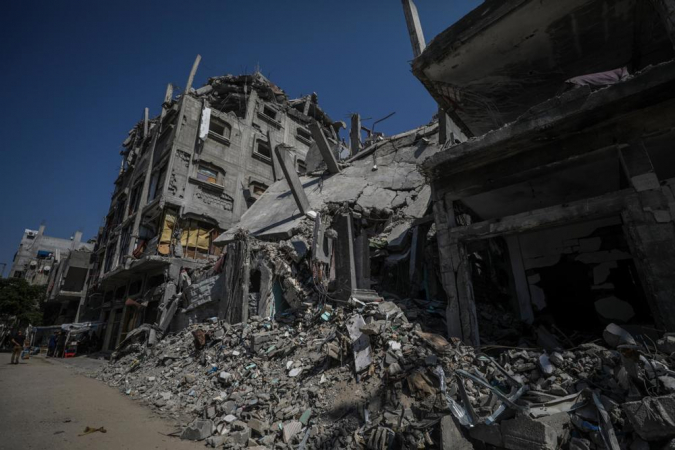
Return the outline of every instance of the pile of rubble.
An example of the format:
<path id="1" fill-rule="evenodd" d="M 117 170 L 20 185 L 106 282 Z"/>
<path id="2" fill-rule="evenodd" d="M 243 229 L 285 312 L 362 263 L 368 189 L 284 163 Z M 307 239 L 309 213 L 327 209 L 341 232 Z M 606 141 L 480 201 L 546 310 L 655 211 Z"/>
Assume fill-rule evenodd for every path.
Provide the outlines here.
<path id="1" fill-rule="evenodd" d="M 240 448 L 432 448 L 455 449 L 493 447 L 515 449 L 675 448 L 675 379 L 674 364 L 675 335 L 667 335 L 656 343 L 636 341 L 629 333 L 612 323 L 604 332 L 605 346 L 590 342 L 571 349 L 541 349 L 527 345 L 527 336 L 519 347 L 477 349 L 424 330 L 419 323 L 408 319 L 424 313 L 414 302 L 377 301 L 365 303 L 353 298 L 339 307 L 310 303 L 278 315 L 275 320 L 254 316 L 245 323 L 232 325 L 212 319 L 164 338 L 153 346 L 139 345 L 101 370 L 97 377 L 155 408 L 161 414 L 186 424 L 180 435 L 183 439 L 204 440 L 213 447 Z"/>

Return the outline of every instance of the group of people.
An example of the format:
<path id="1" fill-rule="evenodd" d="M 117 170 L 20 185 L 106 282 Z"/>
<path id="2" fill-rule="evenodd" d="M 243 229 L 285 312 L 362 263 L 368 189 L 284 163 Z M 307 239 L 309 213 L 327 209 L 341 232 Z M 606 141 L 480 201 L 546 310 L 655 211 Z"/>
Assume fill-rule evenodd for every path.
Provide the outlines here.
<path id="1" fill-rule="evenodd" d="M 48 345 L 47 357 L 64 357 L 68 346 L 68 332 L 64 330 L 55 331 L 49 338 Z M 30 341 L 21 329 L 14 334 L 10 336 L 10 341 L 12 348 L 11 364 L 19 364 L 19 361 L 22 357 L 22 352 L 30 352 Z M 88 330 L 79 335 L 77 339 L 77 354 L 86 354 L 98 350 L 99 340 L 96 333 L 92 333 Z"/>
<path id="2" fill-rule="evenodd" d="M 48 347 L 47 357 L 64 357 L 67 335 L 64 331 L 55 331 L 50 337 Z"/>
<path id="3" fill-rule="evenodd" d="M 64 357 L 67 347 L 68 341 L 67 343 L 68 333 L 62 330 L 60 331 L 55 331 L 49 340 L 48 347 L 47 357 Z M 77 353 L 81 355 L 89 353 L 98 349 L 99 342 L 96 334 L 88 330 L 80 334 L 77 339 Z"/>

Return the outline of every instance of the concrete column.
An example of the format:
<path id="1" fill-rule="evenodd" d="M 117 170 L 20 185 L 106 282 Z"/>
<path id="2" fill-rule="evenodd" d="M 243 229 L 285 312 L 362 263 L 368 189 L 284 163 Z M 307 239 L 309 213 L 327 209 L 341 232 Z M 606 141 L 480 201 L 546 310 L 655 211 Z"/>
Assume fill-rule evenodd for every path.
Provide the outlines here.
<path id="1" fill-rule="evenodd" d="M 334 174 L 339 173 L 340 169 L 328 142 L 318 122 L 314 121 L 310 123 L 309 128 L 315 141 L 318 146 L 323 159 L 326 163 L 329 173 Z"/>
<path id="2" fill-rule="evenodd" d="M 361 119 L 359 114 L 356 113 L 351 116 L 350 142 L 350 155 L 353 156 L 357 154 L 361 149 L 361 141 L 360 137 L 361 129 Z"/>
<path id="3" fill-rule="evenodd" d="M 165 116 L 167 112 L 167 107 L 173 96 L 173 87 L 170 82 L 166 88 L 164 100 L 162 107 L 159 124 L 155 126 L 153 132 L 154 134 L 148 149 L 148 163 L 144 177 L 143 185 L 139 194 L 140 196 L 132 231 L 128 253 L 130 256 L 138 244 L 139 238 L 139 232 L 142 215 L 141 212 L 147 203 L 147 199 L 154 161 L 155 149 L 158 139 L 162 132 L 162 120 Z"/>
<path id="4" fill-rule="evenodd" d="M 273 173 L 274 181 L 280 181 L 284 176 L 277 153 L 275 150 L 276 146 L 274 141 L 269 130 L 267 132 L 267 138 L 269 147 L 270 147 L 273 166 Z"/>
<path id="5" fill-rule="evenodd" d="M 636 142 L 620 148 L 619 153 L 623 170 L 638 195 L 637 199 L 629 202 L 622 214 L 625 232 L 638 273 L 654 319 L 658 327 L 675 332 L 675 266 L 675 218 L 672 213 L 675 208 L 675 197 L 668 186 L 661 186 L 653 168 L 653 164 L 642 142 Z"/>
<path id="6" fill-rule="evenodd" d="M 477 322 L 477 317 L 469 268 L 469 263 L 464 244 L 450 241 L 449 229 L 457 226 L 452 202 L 446 203 L 444 198 L 435 198 L 434 205 L 434 213 L 437 230 L 437 237 L 439 253 L 441 280 L 448 299 L 446 310 L 446 319 L 449 337 L 459 337 L 468 345 L 480 345 L 479 332 Z"/>
<path id="7" fill-rule="evenodd" d="M 273 150 L 279 162 L 292 194 L 296 202 L 298 208 L 301 214 L 307 214 L 310 210 L 310 204 L 292 161 L 288 153 L 283 146 L 279 145 Z"/>
<path id="8" fill-rule="evenodd" d="M 338 234 L 336 253 L 336 269 L 337 297 L 343 299 L 348 299 L 357 287 L 356 269 L 354 251 L 353 227 L 351 214 L 340 214 L 334 227 Z"/>
<path id="9" fill-rule="evenodd" d="M 356 287 L 359 289 L 363 289 L 367 290 L 371 288 L 370 281 L 370 260 L 369 241 L 365 230 L 359 227 L 359 231 L 354 240 L 354 255 L 356 275 Z"/>
<path id="10" fill-rule="evenodd" d="M 413 51 L 414 58 L 417 58 L 424 50 L 426 46 L 422 28 L 421 25 L 418 12 L 413 0 L 402 0 L 403 9 Z"/>

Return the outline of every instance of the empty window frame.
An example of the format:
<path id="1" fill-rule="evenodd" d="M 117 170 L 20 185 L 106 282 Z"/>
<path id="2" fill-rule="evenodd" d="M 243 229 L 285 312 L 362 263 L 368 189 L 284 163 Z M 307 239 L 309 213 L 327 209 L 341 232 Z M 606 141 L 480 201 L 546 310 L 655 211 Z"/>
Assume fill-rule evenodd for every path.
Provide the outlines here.
<path id="1" fill-rule="evenodd" d="M 254 153 L 259 156 L 271 161 L 272 157 L 271 149 L 268 143 L 262 139 L 258 139 L 255 146 Z"/>
<path id="2" fill-rule="evenodd" d="M 312 139 L 312 137 L 311 133 L 307 130 L 303 128 L 298 127 L 296 130 L 296 134 L 298 138 L 299 138 L 301 142 L 311 143 Z"/>
<path id="3" fill-rule="evenodd" d="M 142 183 L 138 183 L 132 188 L 131 194 L 129 198 L 128 209 L 128 214 L 130 215 L 134 214 L 137 210 L 140 202 Z"/>
<path id="4" fill-rule="evenodd" d="M 147 201 L 150 202 L 154 200 L 161 192 L 163 188 L 164 181 L 166 170 L 166 165 L 159 170 L 155 171 L 152 175 L 150 183 L 150 187 L 148 193 L 148 197 Z"/>
<path id="5" fill-rule="evenodd" d="M 212 116 L 210 120 L 209 129 L 209 133 L 218 137 L 229 139 L 231 135 L 231 128 L 230 124 L 216 117 Z"/>
<path id="6" fill-rule="evenodd" d="M 105 259 L 104 272 L 105 273 L 109 272 L 112 268 L 114 260 L 115 253 L 116 247 L 116 241 L 114 241 L 110 243 L 106 253 Z"/>
<path id="7" fill-rule="evenodd" d="M 121 244 L 118 262 L 118 264 L 122 264 L 126 255 L 128 254 L 131 236 L 131 226 L 126 226 L 122 232 L 121 236 L 121 240 L 120 244 Z"/>
<path id="8" fill-rule="evenodd" d="M 251 182 L 250 185 L 250 190 L 252 194 L 258 197 L 262 195 L 266 190 L 268 186 L 262 183 L 256 182 Z"/>
<path id="9" fill-rule="evenodd" d="M 262 112 L 264 115 L 272 119 L 277 120 L 278 111 L 273 108 L 265 105 Z"/>
<path id="10" fill-rule="evenodd" d="M 301 159 L 297 159 L 296 162 L 296 171 L 300 174 L 305 174 L 307 171 L 307 167 L 305 161 Z"/>

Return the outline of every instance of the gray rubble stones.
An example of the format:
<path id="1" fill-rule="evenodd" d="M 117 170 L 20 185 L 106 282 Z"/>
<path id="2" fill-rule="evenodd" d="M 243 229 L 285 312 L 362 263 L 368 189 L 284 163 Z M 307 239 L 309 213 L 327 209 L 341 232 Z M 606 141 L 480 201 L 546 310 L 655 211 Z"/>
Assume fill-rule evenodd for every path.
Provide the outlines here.
<path id="1" fill-rule="evenodd" d="M 610 347 L 615 348 L 620 345 L 636 345 L 634 338 L 625 330 L 617 325 L 612 323 L 607 326 L 603 332 L 603 337 L 605 341 Z"/>
<path id="2" fill-rule="evenodd" d="M 267 432 L 270 426 L 265 422 L 258 419 L 252 419 L 248 421 L 247 425 L 252 431 L 254 436 L 264 436 Z"/>
<path id="3" fill-rule="evenodd" d="M 473 446 L 462 434 L 451 415 L 446 415 L 441 420 L 441 445 L 443 450 L 468 450 L 473 449 Z"/>
<path id="4" fill-rule="evenodd" d="M 203 440 L 209 437 L 213 434 L 214 428 L 213 422 L 210 420 L 205 420 L 197 419 L 185 428 L 181 434 L 181 439 L 186 440 L 198 441 Z"/>
<path id="5" fill-rule="evenodd" d="M 501 431 L 499 424 L 488 425 L 484 424 L 479 424 L 469 429 L 469 434 L 471 438 L 497 447 L 503 447 L 503 442 L 502 438 Z"/>
<path id="6" fill-rule="evenodd" d="M 534 420 L 528 416 L 520 414 L 513 419 L 501 421 L 501 431 L 504 444 L 504 447 L 510 450 L 556 450 L 564 440 L 567 434 L 570 421 L 570 416 L 566 413 L 560 413 Z"/>
<path id="7" fill-rule="evenodd" d="M 670 334 L 666 334 L 662 339 L 657 340 L 657 348 L 662 352 L 668 355 L 675 353 L 675 335 Z"/>
<path id="8" fill-rule="evenodd" d="M 646 441 L 655 441 L 675 437 L 675 395 L 658 397 L 647 397 L 637 401 L 624 403 L 622 407 L 628 419 L 639 436 Z"/>
<path id="9" fill-rule="evenodd" d="M 289 443 L 293 438 L 296 435 L 301 431 L 302 427 L 301 422 L 297 421 L 292 421 L 287 423 L 283 427 L 283 439 L 284 443 Z"/>

